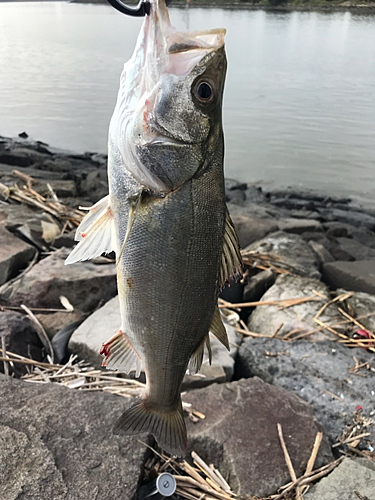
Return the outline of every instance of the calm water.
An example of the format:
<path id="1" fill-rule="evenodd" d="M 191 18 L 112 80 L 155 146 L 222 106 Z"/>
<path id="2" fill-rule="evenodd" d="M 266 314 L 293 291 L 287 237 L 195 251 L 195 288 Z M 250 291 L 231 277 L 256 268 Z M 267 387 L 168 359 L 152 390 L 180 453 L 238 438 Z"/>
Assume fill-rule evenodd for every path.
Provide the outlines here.
<path id="1" fill-rule="evenodd" d="M 226 142 L 226 175 L 272 187 L 298 186 L 336 194 L 348 194 L 372 202 L 375 179 L 375 17 L 357 16 L 346 13 L 321 14 L 317 13 L 268 13 L 261 11 L 232 11 L 216 9 L 171 9 L 172 23 L 180 29 L 227 28 L 228 73 L 225 97 L 224 119 Z M 61 2 L 45 3 L 0 3 L 0 135 L 15 135 L 25 130 L 33 137 L 56 146 L 77 151 L 105 151 L 109 121 L 115 102 L 122 65 L 131 55 L 140 25 L 140 20 L 123 16 L 107 5 L 72 4 Z"/>

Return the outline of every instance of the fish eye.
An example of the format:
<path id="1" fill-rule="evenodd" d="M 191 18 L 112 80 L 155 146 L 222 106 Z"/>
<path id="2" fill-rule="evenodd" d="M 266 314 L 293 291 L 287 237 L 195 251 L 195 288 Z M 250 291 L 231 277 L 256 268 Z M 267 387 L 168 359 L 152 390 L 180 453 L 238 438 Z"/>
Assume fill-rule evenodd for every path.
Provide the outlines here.
<path id="1" fill-rule="evenodd" d="M 196 81 L 194 83 L 192 87 L 192 92 L 193 96 L 198 104 L 202 106 L 211 105 L 215 100 L 216 94 L 216 90 L 215 83 L 205 76 L 204 78 L 200 78 Z"/>
<path id="2" fill-rule="evenodd" d="M 203 83 L 200 83 L 197 89 L 197 93 L 200 98 L 203 99 L 208 99 L 211 97 L 212 93 L 212 89 L 210 85 L 206 82 L 201 82 Z"/>

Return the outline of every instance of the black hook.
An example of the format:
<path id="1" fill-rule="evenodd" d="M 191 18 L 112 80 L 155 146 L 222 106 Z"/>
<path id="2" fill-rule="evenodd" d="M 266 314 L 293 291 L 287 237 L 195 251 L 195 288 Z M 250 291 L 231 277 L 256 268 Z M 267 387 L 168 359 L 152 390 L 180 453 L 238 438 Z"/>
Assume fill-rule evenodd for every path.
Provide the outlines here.
<path id="1" fill-rule="evenodd" d="M 124 14 L 135 17 L 143 17 L 150 14 L 150 9 L 151 3 L 147 0 L 141 0 L 136 7 L 130 7 L 122 2 L 121 0 L 108 0 L 109 3 L 117 10 Z M 166 0 L 166 4 L 168 7 L 173 0 Z"/>

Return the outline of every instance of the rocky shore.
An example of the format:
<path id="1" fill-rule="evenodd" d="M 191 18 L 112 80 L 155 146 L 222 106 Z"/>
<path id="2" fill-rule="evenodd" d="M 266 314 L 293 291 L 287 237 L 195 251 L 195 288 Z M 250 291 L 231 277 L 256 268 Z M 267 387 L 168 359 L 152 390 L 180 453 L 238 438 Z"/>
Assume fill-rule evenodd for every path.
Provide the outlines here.
<path id="1" fill-rule="evenodd" d="M 213 365 L 206 358 L 200 375 L 186 377 L 184 383 L 189 449 L 219 469 L 232 490 L 244 499 L 279 498 L 277 490 L 293 479 L 282 448 L 277 424 L 281 424 L 285 442 L 299 487 L 285 492 L 284 498 L 315 500 L 375 500 L 375 426 L 375 211 L 347 198 L 339 199 L 310 192 L 286 190 L 267 192 L 258 187 L 229 179 L 225 180 L 228 207 L 239 236 L 245 266 L 243 279 L 222 290 L 219 303 L 230 340 L 230 353 L 212 338 Z M 74 232 L 84 213 L 79 207 L 88 207 L 108 193 L 106 156 L 92 153 L 75 154 L 55 149 L 41 142 L 0 137 L 0 332 L 1 344 L 0 379 L 0 498 L 5 500 L 84 499 L 137 499 L 140 485 L 154 476 L 161 467 L 153 462 L 151 475 L 145 473 L 151 452 L 135 438 L 111 436 L 111 424 L 140 392 L 142 383 L 129 380 L 101 371 L 100 345 L 119 327 L 119 306 L 117 297 L 114 260 L 111 255 L 78 265 L 64 266 L 64 260 L 74 244 Z M 313 449 L 317 452 L 310 471 L 321 470 L 312 483 L 307 476 Z M 188 489 L 181 487 L 178 498 L 198 498 Z M 154 447 L 151 436 L 140 436 L 142 442 Z M 209 498 L 224 498 L 210 492 Z"/>

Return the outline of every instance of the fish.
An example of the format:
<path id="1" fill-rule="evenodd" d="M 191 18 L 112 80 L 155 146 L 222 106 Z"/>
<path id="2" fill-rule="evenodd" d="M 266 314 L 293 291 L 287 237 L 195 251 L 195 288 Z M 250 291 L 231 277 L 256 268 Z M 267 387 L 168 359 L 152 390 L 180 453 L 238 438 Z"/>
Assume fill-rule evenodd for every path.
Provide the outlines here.
<path id="1" fill-rule="evenodd" d="M 209 331 L 229 350 L 227 334 L 218 309 L 218 293 L 230 277 L 240 275 L 242 263 L 237 236 L 225 202 L 223 165 L 224 157 L 224 141 L 222 121 L 222 103 L 227 64 L 224 45 L 225 29 L 217 29 L 187 33 L 177 31 L 171 24 L 165 0 L 151 0 L 150 13 L 144 20 L 132 57 L 123 67 L 117 101 L 110 124 L 108 139 L 108 166 L 109 194 L 89 209 L 76 232 L 77 245 L 67 259 L 66 264 L 87 260 L 112 251 L 116 253 L 117 279 L 121 318 L 120 328 L 102 346 L 103 366 L 139 376 L 142 370 L 146 376 L 146 386 L 143 396 L 115 422 L 113 433 L 120 434 L 152 433 L 161 448 L 172 455 L 185 456 L 187 448 L 187 435 L 180 393 L 183 379 L 188 369 L 193 375 L 201 368 L 205 345 L 211 362 Z"/>

